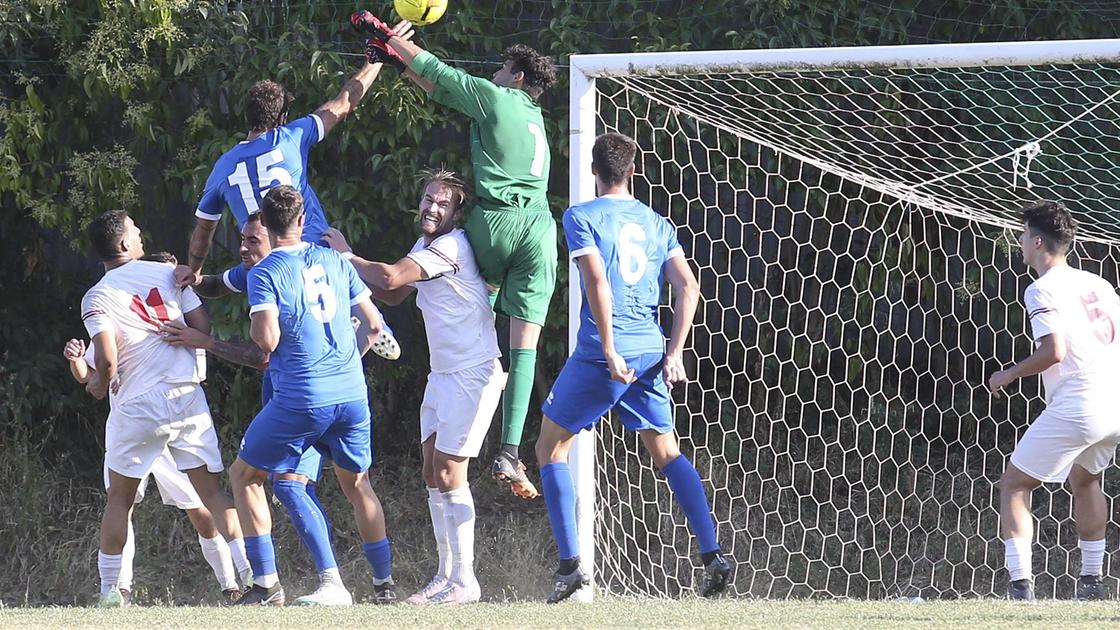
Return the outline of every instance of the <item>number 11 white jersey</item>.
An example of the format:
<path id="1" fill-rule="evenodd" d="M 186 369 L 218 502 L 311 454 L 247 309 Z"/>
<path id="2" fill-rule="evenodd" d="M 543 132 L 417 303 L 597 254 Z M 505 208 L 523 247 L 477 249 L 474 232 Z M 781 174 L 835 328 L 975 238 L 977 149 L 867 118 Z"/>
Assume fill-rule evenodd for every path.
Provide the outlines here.
<path id="1" fill-rule="evenodd" d="M 160 336 L 161 325 L 170 321 L 183 322 L 183 314 L 201 307 L 201 302 L 192 289 L 179 289 L 174 282 L 174 266 L 163 263 L 135 260 L 106 272 L 102 279 L 85 294 L 82 303 L 82 318 L 91 340 L 100 332 L 113 331 L 116 339 L 121 387 L 116 395 L 111 394 L 111 403 L 116 406 L 161 384 L 200 383 L 205 377 L 205 353 L 169 345 Z"/>
<path id="2" fill-rule="evenodd" d="M 1049 334 L 1060 334 L 1065 341 L 1065 355 L 1063 360 L 1042 372 L 1047 408 L 1063 415 L 1079 416 L 1107 411 L 1115 412 L 1120 398 L 1120 382 L 1120 341 L 1117 336 L 1120 319 L 1120 299 L 1112 285 L 1097 275 L 1064 265 L 1049 270 L 1026 289 L 1024 298 L 1034 340 L 1038 342 Z"/>

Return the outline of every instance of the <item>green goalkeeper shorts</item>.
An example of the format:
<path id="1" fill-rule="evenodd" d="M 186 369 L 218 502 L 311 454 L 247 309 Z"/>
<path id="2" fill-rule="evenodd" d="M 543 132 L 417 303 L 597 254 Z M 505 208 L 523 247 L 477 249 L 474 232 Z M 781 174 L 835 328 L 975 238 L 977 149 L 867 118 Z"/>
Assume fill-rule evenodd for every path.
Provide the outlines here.
<path id="1" fill-rule="evenodd" d="M 550 211 L 517 209 L 489 210 L 476 206 L 468 215 L 464 228 L 473 250 L 481 273 L 486 283 L 499 289 L 494 306 L 496 312 L 540 325 L 544 324 L 556 282 L 558 259 L 556 222 Z"/>

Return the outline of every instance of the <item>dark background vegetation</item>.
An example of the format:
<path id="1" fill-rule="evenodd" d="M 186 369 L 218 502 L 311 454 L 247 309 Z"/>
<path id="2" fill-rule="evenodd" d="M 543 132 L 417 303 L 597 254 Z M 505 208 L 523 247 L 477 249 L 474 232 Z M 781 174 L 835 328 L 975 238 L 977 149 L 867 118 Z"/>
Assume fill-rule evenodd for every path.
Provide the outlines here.
<path id="1" fill-rule="evenodd" d="M 707 190 L 691 198 L 722 209 L 718 223 L 672 211 L 695 238 L 681 240 L 700 268 L 706 301 L 694 361 L 698 382 L 681 396 L 680 429 L 704 476 L 713 482 L 722 534 L 741 562 L 736 592 L 760 596 L 984 595 L 997 588 L 993 488 L 1007 450 L 1037 405 L 1034 384 L 1027 384 L 1016 408 L 987 409 L 979 391 L 988 367 L 1026 349 L 1022 337 L 988 335 L 987 346 L 949 329 L 963 321 L 1020 334 L 1022 274 L 968 275 L 966 256 L 988 251 L 987 265 L 1008 268 L 1012 257 L 992 244 L 1000 231 L 872 198 L 806 214 L 807 202 L 751 205 Z M 389 15 L 388 2 L 258 2 L 9 0 L 0 4 L 0 176 L 0 476 L 0 557 L 10 559 L 0 579 L 0 601 L 8 605 L 87 602 L 94 591 L 105 403 L 93 401 L 70 379 L 60 352 L 66 339 L 85 335 L 77 314 L 81 295 L 101 275 L 80 235 L 87 220 L 108 209 L 125 207 L 145 230 L 147 248 L 184 255 L 198 194 L 215 158 L 244 135 L 240 98 L 254 81 L 268 77 L 284 83 L 296 98 L 293 113 L 309 112 L 332 95 L 361 62 L 345 17 L 358 7 Z M 432 51 L 475 73 L 490 75 L 506 45 L 530 42 L 564 64 L 573 53 L 1032 40 L 1114 36 L 1120 26 L 1120 8 L 1103 1 L 994 0 L 521 1 L 453 2 L 446 18 L 422 32 Z M 358 111 L 312 152 L 309 176 L 330 218 L 365 256 L 392 261 L 413 241 L 414 173 L 429 164 L 468 170 L 465 118 L 432 104 L 387 69 Z M 385 309 L 406 351 L 400 362 L 367 361 L 380 463 L 375 482 L 385 504 L 398 558 L 397 578 L 407 588 L 424 581 L 432 558 L 418 469 L 416 414 L 428 359 L 414 305 Z M 631 495 L 605 495 L 599 516 L 606 529 L 604 574 L 612 589 L 674 593 L 690 585 L 695 571 L 680 517 L 666 508 L 665 488 L 648 469 L 629 469 L 619 457 L 634 441 L 607 433 L 600 474 Z M 552 551 L 541 504 L 509 500 L 476 472 L 473 485 L 480 514 L 479 565 L 488 598 L 536 597 L 546 588 Z M 190 604 L 214 595 L 186 521 L 151 498 L 137 509 L 139 599 Z M 207 390 L 224 445 L 232 450 L 259 401 L 259 374 L 212 360 Z M 567 204 L 567 80 L 542 99 L 553 153 L 552 192 L 557 215 Z M 367 572 L 341 499 L 329 479 L 322 492 L 332 512 L 342 569 L 356 593 L 368 593 Z M 562 275 L 542 345 L 538 392 L 546 392 L 566 353 L 566 278 Z M 279 517 L 281 565 L 295 587 L 309 586 L 310 561 Z M 219 335 L 242 336 L 246 321 L 243 303 L 229 298 L 208 304 Z M 1051 519 L 1039 536 L 1053 548 L 1046 565 L 1061 576 L 1075 537 Z M 866 275 L 829 281 L 809 252 L 824 253 Z M 215 272 L 234 259 L 236 236 L 227 224 L 208 265 Z M 773 153 L 755 158 L 757 184 L 792 167 Z M 821 174 L 810 187 L 852 200 L 869 195 Z M 1069 514 L 1063 491 L 1046 492 L 1039 515 Z M 1106 247 L 1086 255 L 1112 280 L 1116 262 Z M 921 286 L 894 282 L 901 269 L 926 270 Z M 846 235 L 822 240 L 810 227 L 822 219 Z M 992 292 L 980 305 L 960 297 L 962 289 Z M 957 235 L 951 244 L 925 237 L 936 233 Z M 682 188 L 704 177 L 682 172 Z M 867 368 L 849 363 L 851 352 L 865 357 Z M 750 283 L 762 290 L 736 297 Z M 930 348 L 952 348 L 931 360 Z M 535 411 L 525 437 L 535 437 Z M 953 383 L 972 388 L 963 399 Z"/>

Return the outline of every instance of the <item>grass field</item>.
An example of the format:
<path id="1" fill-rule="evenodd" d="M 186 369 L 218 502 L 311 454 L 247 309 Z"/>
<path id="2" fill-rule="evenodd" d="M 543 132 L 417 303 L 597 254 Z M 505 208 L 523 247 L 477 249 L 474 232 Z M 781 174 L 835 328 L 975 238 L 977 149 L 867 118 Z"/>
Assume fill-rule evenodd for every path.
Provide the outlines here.
<path id="1" fill-rule="evenodd" d="M 588 606 L 574 603 L 551 606 L 534 603 L 483 604 L 453 608 L 378 607 L 363 605 L 340 609 L 287 608 L 283 609 L 233 609 L 194 607 L 140 607 L 123 610 L 102 610 L 87 608 L 56 608 L 0 609 L 0 627 L 41 628 L 84 627 L 175 627 L 304 628 L 328 626 L 367 627 L 453 627 L 457 628 L 524 627 L 567 628 L 629 627 L 854 628 L 1027 628 L 1100 628 L 1120 625 L 1120 607 L 1110 601 L 1092 604 L 1063 601 L 1020 603 L 985 600 L 970 600 L 914 603 L 872 602 L 757 601 L 645 600 L 602 599 Z"/>

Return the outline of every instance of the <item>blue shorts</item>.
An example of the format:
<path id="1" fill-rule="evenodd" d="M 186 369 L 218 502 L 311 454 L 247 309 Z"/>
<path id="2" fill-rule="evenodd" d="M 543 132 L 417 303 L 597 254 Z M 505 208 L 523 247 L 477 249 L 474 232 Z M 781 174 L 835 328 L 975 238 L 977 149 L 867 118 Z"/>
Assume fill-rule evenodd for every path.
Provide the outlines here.
<path id="1" fill-rule="evenodd" d="M 242 441 L 238 456 L 253 467 L 273 473 L 304 472 L 300 469 L 305 451 L 314 450 L 329 458 L 338 466 L 355 473 L 366 471 L 372 464 L 371 419 L 368 401 L 363 399 L 355 401 L 304 410 L 287 409 L 272 401 L 265 405 L 250 424 Z"/>
<path id="2" fill-rule="evenodd" d="M 308 448 L 302 455 L 296 468 L 293 472 L 307 477 L 310 483 L 315 483 L 318 481 L 320 472 L 322 467 L 322 455 L 314 448 Z M 262 407 L 268 404 L 272 397 L 273 390 L 271 377 L 267 366 L 263 372 L 262 387 L 261 391 L 262 401 Z M 272 481 L 272 475 L 270 475 L 268 480 Z"/>
<path id="3" fill-rule="evenodd" d="M 609 410 L 616 409 L 623 426 L 630 431 L 654 430 L 662 434 L 673 430 L 672 401 L 662 376 L 663 353 L 649 353 L 626 358 L 627 366 L 635 370 L 636 381 L 628 385 L 612 380 L 605 361 L 568 358 L 542 408 L 543 413 L 554 422 L 574 433 L 593 427 Z"/>

